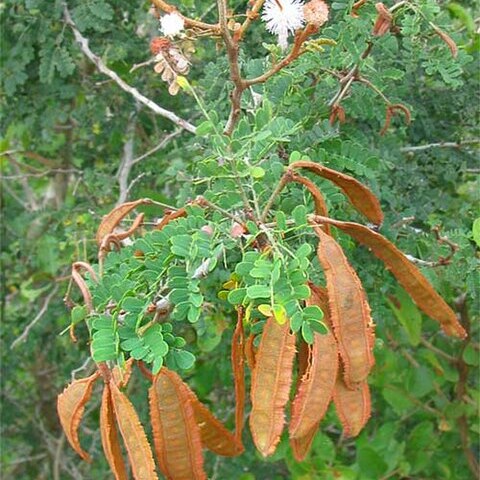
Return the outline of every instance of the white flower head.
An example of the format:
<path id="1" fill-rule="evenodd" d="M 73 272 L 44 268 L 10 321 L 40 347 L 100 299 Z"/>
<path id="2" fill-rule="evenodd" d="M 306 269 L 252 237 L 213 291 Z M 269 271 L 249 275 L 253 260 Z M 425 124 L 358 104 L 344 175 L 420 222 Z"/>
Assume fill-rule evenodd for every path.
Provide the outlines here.
<path id="1" fill-rule="evenodd" d="M 266 27 L 268 31 L 278 36 L 278 43 L 282 49 L 286 49 L 288 45 L 288 37 L 290 33 L 294 33 L 296 30 L 302 27 L 305 21 L 303 9 L 304 5 L 302 0 L 266 0 L 261 18 L 266 22 Z"/>
<path id="2" fill-rule="evenodd" d="M 165 15 L 160 18 L 160 22 L 161 26 L 160 29 L 163 34 L 168 37 L 173 37 L 179 34 L 183 30 L 185 26 L 185 22 L 183 18 L 179 15 L 174 12 L 169 14 Z"/>

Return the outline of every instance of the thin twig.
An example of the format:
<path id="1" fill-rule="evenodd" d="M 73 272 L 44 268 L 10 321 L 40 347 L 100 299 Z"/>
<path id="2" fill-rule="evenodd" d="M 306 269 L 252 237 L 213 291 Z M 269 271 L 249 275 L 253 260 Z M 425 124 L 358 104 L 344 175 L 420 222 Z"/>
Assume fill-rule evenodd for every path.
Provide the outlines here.
<path id="1" fill-rule="evenodd" d="M 53 472 L 53 479 L 55 480 L 59 480 L 60 478 L 60 471 L 61 459 L 66 437 L 63 431 L 58 441 L 54 459 Z"/>
<path id="2" fill-rule="evenodd" d="M 117 85 L 155 113 L 171 121 L 186 130 L 192 133 L 196 133 L 196 127 L 172 112 L 163 108 L 156 103 L 139 92 L 136 88 L 132 87 L 119 77 L 118 74 L 107 67 L 100 57 L 93 53 L 90 48 L 88 39 L 81 34 L 73 20 L 69 11 L 66 3 L 64 3 L 64 19 L 67 25 L 69 25 L 80 48 L 84 54 L 91 62 L 95 64 L 100 72 L 110 77 Z"/>
<path id="3" fill-rule="evenodd" d="M 369 80 L 364 77 L 359 76 L 357 79 L 360 83 L 364 83 L 366 85 L 378 94 L 384 101 L 387 105 L 391 105 L 391 101 L 386 97 L 380 89 Z"/>
<path id="4" fill-rule="evenodd" d="M 242 39 L 246 31 L 249 27 L 252 21 L 256 19 L 259 15 L 259 12 L 263 5 L 265 0 L 256 0 L 251 9 L 247 11 L 246 16 L 247 17 L 243 23 L 237 35 L 238 40 Z"/>
<path id="5" fill-rule="evenodd" d="M 430 149 L 435 148 L 461 148 L 466 145 L 471 145 L 480 144 L 480 139 L 472 139 L 468 140 L 464 140 L 459 142 L 439 142 L 422 145 L 412 146 L 408 146 L 400 148 L 400 151 L 406 153 L 413 153 Z"/>
<path id="6" fill-rule="evenodd" d="M 133 179 L 130 183 L 127 188 L 127 199 L 130 192 L 135 185 L 144 177 L 146 176 L 146 172 L 142 172 Z"/>
<path id="7" fill-rule="evenodd" d="M 179 128 L 167 135 L 154 147 L 138 157 L 132 160 L 132 165 L 136 164 L 155 153 L 159 150 L 165 147 L 172 139 L 180 134 L 184 130 Z"/>
<path id="8" fill-rule="evenodd" d="M 127 199 L 129 191 L 128 181 L 131 170 L 133 166 L 134 154 L 135 133 L 136 121 L 138 112 L 134 111 L 130 115 L 128 119 L 125 134 L 125 141 L 123 149 L 123 155 L 117 172 L 117 176 L 119 187 L 119 196 L 117 201 L 117 205 L 124 203 Z"/>
<path id="9" fill-rule="evenodd" d="M 240 225 L 243 225 L 244 221 L 235 215 L 220 207 L 209 201 L 203 197 L 199 196 L 201 197 L 197 197 L 197 200 L 200 205 L 204 205 L 213 210 L 217 211 L 223 215 L 231 219 Z"/>
<path id="10" fill-rule="evenodd" d="M 210 24 L 196 20 L 190 18 L 183 15 L 179 12 L 175 6 L 173 6 L 162 0 L 151 0 L 153 5 L 166 13 L 175 13 L 181 17 L 184 21 L 186 26 L 194 28 L 198 28 L 204 30 L 212 31 L 212 33 L 220 33 L 220 26 L 217 24 Z"/>
<path id="11" fill-rule="evenodd" d="M 12 343 L 10 348 L 13 349 L 18 345 L 26 340 L 31 330 L 36 324 L 43 316 L 46 312 L 52 299 L 57 292 L 59 287 L 57 283 L 48 296 L 46 297 L 40 310 L 36 316 L 25 328 L 21 335 Z"/>
<path id="12" fill-rule="evenodd" d="M 259 76 L 251 79 L 245 79 L 245 83 L 247 87 L 266 82 L 269 79 L 274 75 L 287 66 L 300 56 L 308 51 L 301 48 L 303 44 L 315 30 L 313 26 L 307 24 L 307 27 L 302 31 L 296 34 L 294 43 L 291 50 L 288 55 L 275 65 L 271 67 L 271 69 Z"/>
<path id="13" fill-rule="evenodd" d="M 0 175 L 0 179 L 9 180 L 21 179 L 30 177 L 35 178 L 39 178 L 47 176 L 58 173 L 82 173 L 80 170 L 71 168 L 67 169 L 57 168 L 59 169 L 52 169 L 39 173 L 25 173 L 14 175 Z"/>
<path id="14" fill-rule="evenodd" d="M 92 359 L 90 356 L 88 356 L 83 364 L 79 367 L 71 371 L 71 379 L 72 383 L 76 378 L 76 375 L 81 372 L 83 371 L 87 371 Z"/>
<path id="15" fill-rule="evenodd" d="M 458 360 L 456 358 L 448 354 L 442 350 L 436 347 L 427 340 L 422 337 L 420 337 L 420 342 L 423 346 L 429 350 L 430 350 L 443 358 L 448 361 L 455 364 Z"/>
<path id="16" fill-rule="evenodd" d="M 30 205 L 19 197 L 15 192 L 14 190 L 10 188 L 7 184 L 3 183 L 2 186 L 3 189 L 18 203 L 27 211 L 32 211 Z"/>
<path id="17" fill-rule="evenodd" d="M 240 116 L 241 110 L 241 100 L 243 92 L 247 87 L 241 75 L 238 57 L 239 51 L 239 46 L 238 41 L 233 39 L 228 28 L 227 7 L 226 0 L 217 0 L 219 19 L 221 34 L 225 44 L 230 70 L 230 75 L 231 79 L 234 84 L 234 88 L 231 94 L 231 111 L 226 125 L 224 131 L 225 135 L 231 135 L 236 124 Z"/>
<path id="18" fill-rule="evenodd" d="M 278 183 L 267 202 L 261 215 L 260 219 L 262 223 L 265 221 L 270 210 L 277 197 L 282 191 L 289 180 L 291 176 L 291 172 L 287 171 L 281 178 Z"/>
<path id="19" fill-rule="evenodd" d="M 35 195 L 26 178 L 22 173 L 19 167 L 16 163 L 11 163 L 17 175 L 24 192 L 25 198 L 26 198 L 31 211 L 36 211 L 40 208 Z"/>

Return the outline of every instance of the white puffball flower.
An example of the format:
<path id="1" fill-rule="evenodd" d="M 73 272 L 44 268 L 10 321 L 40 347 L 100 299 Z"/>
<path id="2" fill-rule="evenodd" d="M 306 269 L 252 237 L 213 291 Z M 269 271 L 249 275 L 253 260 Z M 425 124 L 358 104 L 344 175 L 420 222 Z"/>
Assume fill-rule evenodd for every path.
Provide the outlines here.
<path id="1" fill-rule="evenodd" d="M 185 26 L 185 22 L 183 18 L 179 15 L 174 12 L 169 14 L 168 14 L 161 17 L 160 22 L 161 26 L 160 29 L 163 34 L 168 37 L 173 37 L 179 34 L 183 30 Z"/>
<path id="2" fill-rule="evenodd" d="M 278 44 L 284 51 L 288 45 L 288 37 L 290 33 L 294 33 L 298 29 L 302 27 L 305 21 L 303 9 L 304 5 L 302 0 L 266 0 L 261 18 L 266 22 L 266 27 L 269 32 L 278 36 Z"/>

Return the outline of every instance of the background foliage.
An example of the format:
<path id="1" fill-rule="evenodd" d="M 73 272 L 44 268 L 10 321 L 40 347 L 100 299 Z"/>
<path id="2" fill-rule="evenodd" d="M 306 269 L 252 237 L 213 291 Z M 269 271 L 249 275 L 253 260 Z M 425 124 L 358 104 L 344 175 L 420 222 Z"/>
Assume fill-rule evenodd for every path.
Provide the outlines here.
<path id="1" fill-rule="evenodd" d="M 478 324 L 479 298 L 478 272 L 479 223 L 473 228 L 478 211 L 478 54 L 479 38 L 473 2 L 440 2 L 429 0 L 414 3 L 420 12 L 399 15 L 400 34 L 375 38 L 373 51 L 362 67 L 362 73 L 394 103 L 404 103 L 412 110 L 412 123 L 407 127 L 397 115 L 386 136 L 379 135 L 385 116 L 385 105 L 376 92 L 357 82 L 343 104 L 348 122 L 330 126 L 327 103 L 338 89 L 338 81 L 330 72 L 347 70 L 363 51 L 375 17 L 373 4 L 363 7 L 359 18 L 350 17 L 351 1 L 332 2 L 330 20 L 320 35 L 338 42 L 320 52 L 309 53 L 274 78 L 245 94 L 243 119 L 234 135 L 240 153 L 248 155 L 252 168 L 260 165 L 266 173 L 253 187 L 264 202 L 279 176 L 274 168 L 296 151 L 359 178 L 377 192 L 387 217 L 381 231 L 414 257 L 430 261 L 448 253 L 448 247 L 439 245 L 431 229 L 440 225 L 442 234 L 460 246 L 450 265 L 423 270 L 443 297 L 457 308 L 463 322 L 471 322 L 471 336 L 464 342 L 445 338 L 434 323 L 422 315 L 375 260 L 345 237 L 339 238 L 364 281 L 377 325 L 376 366 L 371 380 L 374 416 L 356 441 L 344 441 L 334 413 L 329 412 L 309 458 L 301 464 L 295 463 L 284 441 L 271 459 L 261 460 L 248 441 L 246 454 L 236 459 L 207 459 L 211 478 L 266 479 L 376 479 L 381 478 L 472 479 L 479 447 Z M 130 147 L 137 158 L 170 136 L 161 149 L 137 162 L 128 176 L 128 199 L 147 197 L 178 206 L 213 185 L 203 179 L 217 174 L 218 146 L 207 124 L 196 136 L 178 130 L 170 122 L 139 106 L 82 55 L 63 19 L 61 2 L 9 0 L 0 4 L 2 28 L 2 137 L 0 141 L 2 185 L 2 329 L 0 350 L 2 362 L 2 473 L 9 478 L 109 478 L 97 427 L 98 396 L 81 436 L 95 460 L 91 466 L 80 461 L 65 443 L 56 417 L 55 398 L 75 369 L 83 365 L 89 352 L 86 329 L 78 328 L 79 343 L 73 345 L 67 335 L 58 335 L 69 323 L 69 313 L 63 304 L 72 260 L 95 260 L 94 232 L 103 214 L 110 210 L 126 190 L 121 168 Z M 129 72 L 132 66 L 150 59 L 149 42 L 159 26 L 148 12 L 149 2 L 92 0 L 68 2 L 73 18 L 96 54 L 125 80 L 164 107 L 199 125 L 204 119 L 194 98 L 184 92 L 169 97 L 164 82 L 148 67 Z M 207 310 L 196 327 L 186 327 L 182 334 L 198 358 L 195 366 L 183 375 L 201 398 L 232 426 L 233 395 L 228 346 L 234 319 L 233 310 L 225 303 L 224 310 Z M 228 115 L 230 85 L 227 61 L 213 39 L 197 40 L 189 80 L 212 118 L 223 124 Z M 244 72 L 252 76 L 263 72 L 268 52 L 262 42 L 273 42 L 260 24 L 250 30 L 240 58 Z M 322 184 L 333 218 L 356 218 L 352 209 L 334 187 Z M 181 2 L 185 12 L 215 22 L 214 3 L 204 0 Z M 300 187 L 291 186 L 278 207 L 289 215 L 299 203 L 310 204 Z M 429 20 L 448 32 L 459 46 L 459 56 L 453 60 L 445 43 L 430 29 Z M 138 379 L 128 387 L 141 416 L 144 387 Z M 213 192 L 232 191 L 228 179 L 215 178 Z M 227 208 L 237 201 L 224 192 L 218 198 Z M 213 298 L 223 277 L 208 279 Z M 427 147 L 437 142 L 454 142 L 458 147 Z M 150 216 L 159 215 L 158 209 L 144 208 Z M 256 94 L 263 95 L 263 106 L 256 105 Z M 231 2 L 240 12 L 245 2 Z M 11 348 L 32 322 L 31 329 Z M 409 146 L 427 146 L 417 151 Z"/>

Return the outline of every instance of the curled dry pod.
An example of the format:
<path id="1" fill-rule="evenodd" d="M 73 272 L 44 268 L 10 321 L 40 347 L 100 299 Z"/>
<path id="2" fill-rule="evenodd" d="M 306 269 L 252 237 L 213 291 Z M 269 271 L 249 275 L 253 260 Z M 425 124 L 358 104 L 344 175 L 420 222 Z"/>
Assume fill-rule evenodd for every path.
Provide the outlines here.
<path id="1" fill-rule="evenodd" d="M 98 281 L 96 274 L 92 267 L 88 263 L 84 262 L 73 262 L 72 267 L 71 276 L 73 281 L 77 284 L 82 294 L 85 303 L 89 312 L 93 309 L 93 306 L 91 294 L 86 282 L 78 270 L 83 269 L 89 272 L 93 280 L 96 282 Z"/>
<path id="2" fill-rule="evenodd" d="M 325 336 L 315 332 L 313 345 L 309 350 L 309 355 L 305 371 L 301 377 L 291 409 L 291 419 L 289 427 L 289 434 L 291 438 L 297 438 L 308 437 L 312 430 L 317 428 L 319 423 L 324 417 L 331 400 L 338 370 L 338 352 L 336 342 L 333 334 L 330 330 Z M 325 312 L 324 321 L 329 328 L 330 322 L 326 297 L 323 302 L 316 287 L 310 284 L 312 295 L 307 304 L 312 305 L 317 305 Z"/>
<path id="3" fill-rule="evenodd" d="M 200 433 L 188 393 L 182 380 L 176 373 L 163 367 L 153 379 L 153 383 L 149 390 L 150 412 L 156 456 L 161 470 L 168 480 L 206 480 L 206 475 L 203 468 L 203 460 Z"/>
<path id="4" fill-rule="evenodd" d="M 131 202 L 127 202 L 120 205 L 115 208 L 103 218 L 98 228 L 96 235 L 96 240 L 98 245 L 100 246 L 105 236 L 113 232 L 113 231 L 118 225 L 122 219 L 138 206 L 143 205 L 151 204 L 153 202 L 149 199 L 141 199 Z"/>
<path id="5" fill-rule="evenodd" d="M 254 443 L 263 456 L 271 455 L 275 450 L 280 438 L 285 422 L 285 406 L 288 400 L 292 379 L 292 371 L 295 352 L 295 335 L 290 332 L 289 321 L 281 325 L 271 316 L 265 324 L 256 358 L 256 363 L 252 377 L 251 394 L 252 410 L 250 416 L 250 427 Z"/>
<path id="6" fill-rule="evenodd" d="M 378 225 L 382 224 L 383 220 L 383 213 L 381 209 L 379 200 L 367 187 L 352 177 L 314 162 L 308 161 L 300 161 L 290 164 L 289 169 L 295 169 L 303 168 L 317 175 L 327 179 L 336 184 L 344 193 L 355 208 L 372 222 Z"/>
<path id="7" fill-rule="evenodd" d="M 85 281 L 77 269 L 72 268 L 71 276 L 73 281 L 74 281 L 80 290 L 82 294 L 85 304 L 89 313 L 93 310 L 93 303 L 91 293 Z"/>
<path id="8" fill-rule="evenodd" d="M 100 426 L 102 445 L 107 461 L 116 480 L 128 480 L 128 475 L 122 455 L 119 438 L 115 422 L 115 418 L 113 408 L 110 388 L 108 384 L 105 387 L 103 392 L 100 416 Z"/>
<path id="9" fill-rule="evenodd" d="M 155 465 L 150 447 L 144 430 L 133 406 L 127 397 L 118 388 L 112 379 L 109 384 L 114 414 L 120 432 L 128 454 L 133 476 L 135 480 L 158 480 L 155 470 Z"/>
<path id="10" fill-rule="evenodd" d="M 349 388 L 356 388 L 358 384 L 365 381 L 374 363 L 373 349 L 374 337 L 370 310 L 364 290 L 358 277 L 345 256 L 340 246 L 335 240 L 320 229 L 315 226 L 315 231 L 319 239 L 317 254 L 324 271 L 327 283 L 330 316 L 339 352 L 344 364 L 344 376 L 345 382 Z"/>
<path id="11" fill-rule="evenodd" d="M 87 378 L 76 380 L 66 387 L 62 393 L 57 398 L 57 410 L 60 421 L 66 437 L 73 449 L 86 461 L 91 461 L 90 456 L 81 447 L 78 436 L 78 430 L 83 414 L 85 406 L 91 396 L 94 384 L 99 376 L 98 371 Z"/>
<path id="12" fill-rule="evenodd" d="M 236 406 L 235 407 L 235 434 L 236 442 L 241 444 L 242 440 L 243 425 L 244 421 L 245 397 L 244 345 L 243 312 L 243 308 L 239 306 L 237 313 L 237 323 L 232 338 L 231 357 L 232 369 L 234 377 L 235 393 Z"/>
<path id="13" fill-rule="evenodd" d="M 166 213 L 158 225 L 154 226 L 156 230 L 162 230 L 167 224 L 176 219 L 179 218 L 187 216 L 187 212 L 185 208 L 183 207 L 179 209 L 178 210 Z"/>
<path id="14" fill-rule="evenodd" d="M 202 446 L 207 448 L 213 452 L 223 456 L 232 457 L 240 455 L 244 450 L 242 443 L 237 440 L 235 435 L 230 432 L 226 428 L 211 412 L 204 404 L 199 401 L 194 392 L 190 390 L 186 384 L 183 384 L 188 391 L 196 422 L 200 430 L 200 434 Z"/>
<path id="15" fill-rule="evenodd" d="M 129 237 L 143 224 L 144 218 L 145 217 L 144 213 L 140 213 L 135 219 L 132 224 L 130 228 L 125 231 L 116 233 L 116 235 L 119 240 L 123 240 Z"/>
<path id="16" fill-rule="evenodd" d="M 323 216 L 328 216 L 328 209 L 324 198 L 321 192 L 311 180 L 298 174 L 293 172 L 289 180 L 290 181 L 302 184 L 308 189 L 314 200 L 315 210 L 315 214 Z M 329 225 L 326 225 L 324 230 L 328 233 L 330 233 Z"/>
<path id="17" fill-rule="evenodd" d="M 315 216 L 314 220 L 316 224 L 328 223 L 337 227 L 346 233 L 358 242 L 370 249 L 373 254 L 383 261 L 387 269 L 391 272 L 421 310 L 432 318 L 439 322 L 446 334 L 462 338 L 466 337 L 466 332 L 458 321 L 454 312 L 437 292 L 433 288 L 426 278 L 422 274 L 394 244 L 381 235 L 362 225 L 352 222 L 344 222 L 324 217 Z"/>
<path id="18" fill-rule="evenodd" d="M 354 437 L 358 435 L 369 419 L 371 412 L 371 404 L 369 387 L 366 381 L 361 384 L 358 389 L 352 390 L 346 387 L 341 375 L 338 375 L 337 381 L 334 389 L 333 398 L 336 410 L 344 430 L 344 434 L 348 437 Z"/>

